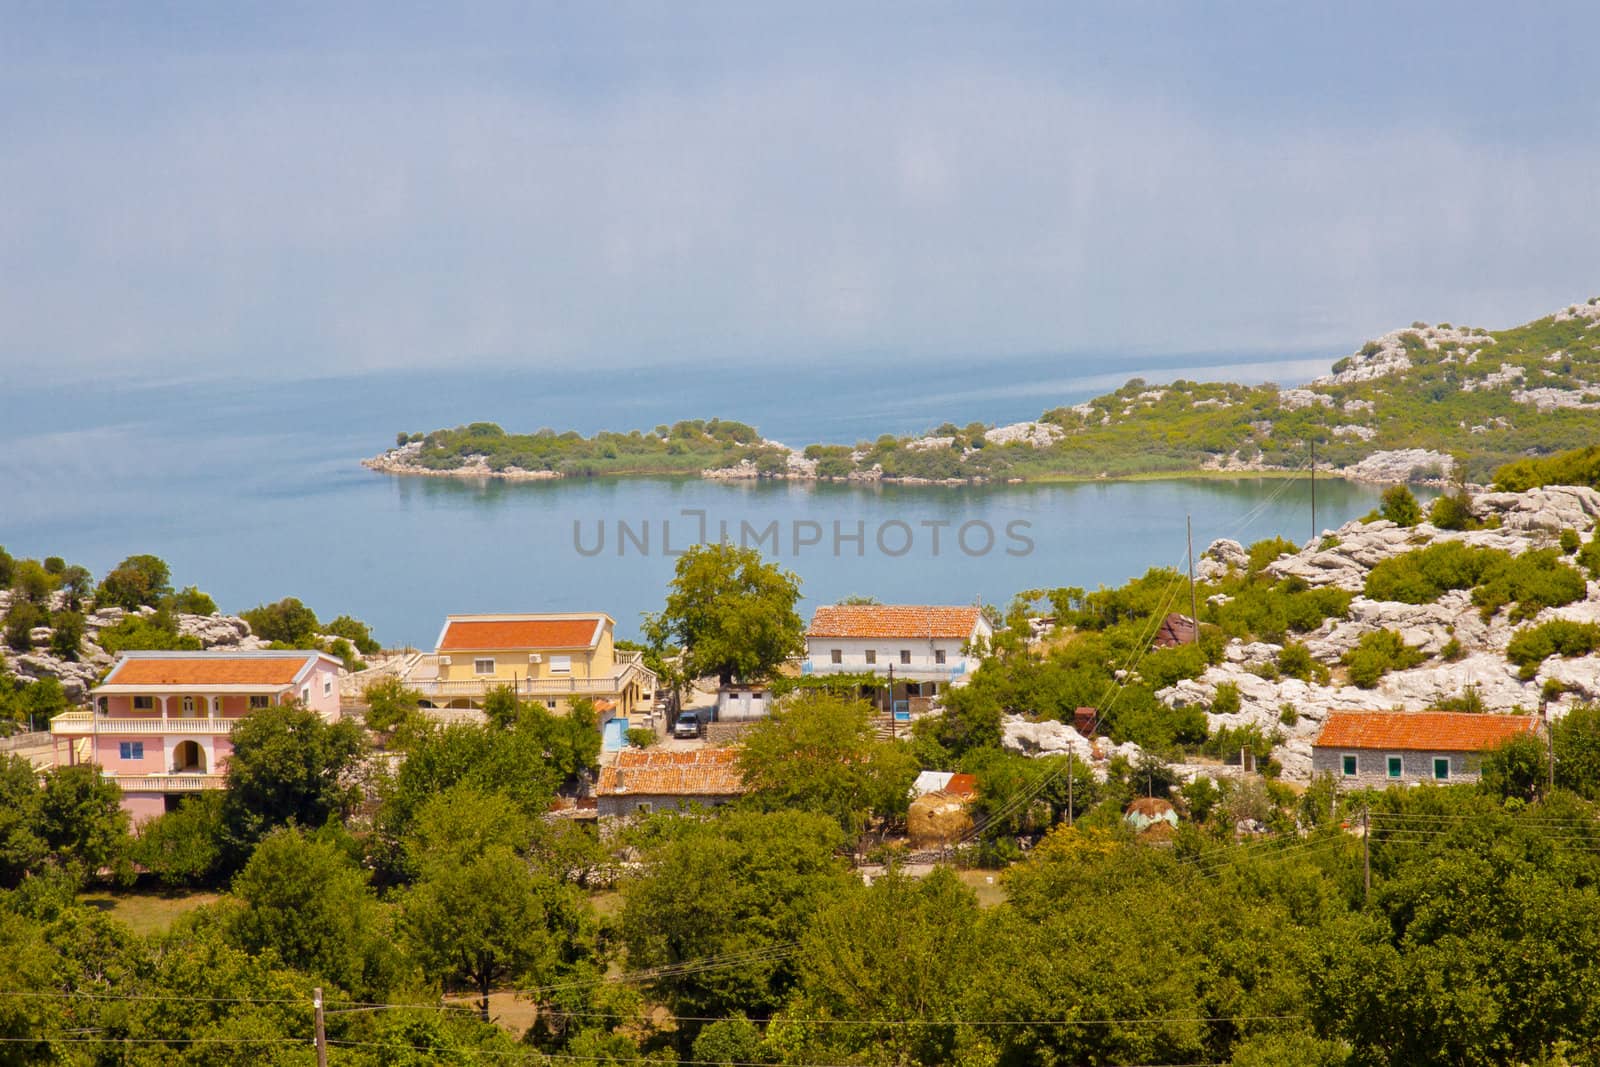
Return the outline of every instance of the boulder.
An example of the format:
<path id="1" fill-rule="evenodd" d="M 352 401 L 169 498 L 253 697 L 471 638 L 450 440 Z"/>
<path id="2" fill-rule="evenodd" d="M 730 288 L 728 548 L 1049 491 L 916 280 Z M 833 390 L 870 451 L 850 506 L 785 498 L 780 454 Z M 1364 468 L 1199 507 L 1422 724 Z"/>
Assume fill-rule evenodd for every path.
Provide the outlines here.
<path id="1" fill-rule="evenodd" d="M 176 619 L 179 634 L 198 638 L 204 647 L 238 647 L 246 639 L 252 637 L 249 624 L 238 616 L 180 614 Z"/>
<path id="2" fill-rule="evenodd" d="M 1483 493 L 1473 499 L 1473 513 L 1480 518 L 1499 516 L 1503 529 L 1514 531 L 1554 533 L 1570 527 L 1581 532 L 1592 528 L 1600 517 L 1600 491 L 1587 487 L 1548 486 L 1517 493 Z"/>

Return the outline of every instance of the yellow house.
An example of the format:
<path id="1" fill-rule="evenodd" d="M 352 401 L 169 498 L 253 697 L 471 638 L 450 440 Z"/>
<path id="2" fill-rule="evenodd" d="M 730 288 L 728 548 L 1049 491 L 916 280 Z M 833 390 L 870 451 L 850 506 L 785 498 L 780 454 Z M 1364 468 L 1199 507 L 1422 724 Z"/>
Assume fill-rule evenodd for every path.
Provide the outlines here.
<path id="1" fill-rule="evenodd" d="M 586 697 L 602 705 L 610 703 L 612 715 L 627 717 L 650 698 L 656 686 L 656 675 L 642 664 L 642 653 L 615 649 L 613 618 L 603 613 L 544 613 L 448 615 L 432 656 L 422 656 L 407 674 L 406 683 L 422 692 L 429 707 L 477 708 L 491 689 L 510 685 L 523 700 L 540 701 L 551 711 L 565 711 L 573 698 Z"/>

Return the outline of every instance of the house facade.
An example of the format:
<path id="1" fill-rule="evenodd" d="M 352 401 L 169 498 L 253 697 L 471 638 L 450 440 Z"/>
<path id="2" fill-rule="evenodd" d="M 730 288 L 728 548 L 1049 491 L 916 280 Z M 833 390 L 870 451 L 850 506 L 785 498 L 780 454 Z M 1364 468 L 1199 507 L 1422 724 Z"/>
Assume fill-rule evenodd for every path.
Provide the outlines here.
<path id="1" fill-rule="evenodd" d="M 441 708 L 479 708 L 490 690 L 510 685 L 523 700 L 542 704 L 551 711 L 564 713 L 576 697 L 611 703 L 614 715 L 625 720 L 648 702 L 657 684 L 655 673 L 643 665 L 641 652 L 615 649 L 613 620 L 605 613 L 545 614 L 450 615 L 446 619 L 432 655 L 421 656 L 406 670 L 405 683 L 422 692 L 426 706 Z"/>
<path id="2" fill-rule="evenodd" d="M 806 636 L 806 657 L 802 672 L 807 675 L 864 674 L 895 678 L 897 699 L 936 696 L 942 689 L 975 670 L 981 661 L 981 651 L 992 642 L 993 627 L 976 606 L 834 605 L 818 607 Z"/>
<path id="3" fill-rule="evenodd" d="M 620 752 L 615 761 L 601 769 L 596 789 L 597 811 L 602 820 L 668 811 L 680 811 L 692 807 L 713 808 L 737 799 L 746 791 L 736 749 L 708 747 L 689 751 L 669 751 L 661 749 L 627 749 Z"/>
<path id="4" fill-rule="evenodd" d="M 1474 782 L 1480 777 L 1479 766 L 1483 754 L 1516 735 L 1538 733 L 1539 721 L 1532 716 L 1439 712 L 1332 712 L 1328 717 L 1312 748 L 1312 774 L 1329 774 L 1339 782 L 1361 787 L 1400 784 Z"/>
<path id="5" fill-rule="evenodd" d="M 339 718 L 338 659 L 316 651 L 230 651 L 226 652 L 128 652 L 120 655 L 102 683 L 90 690 L 90 710 L 55 715 L 50 724 L 56 766 L 93 764 L 123 788 L 123 807 L 138 821 L 163 813 L 176 796 L 222 787 L 231 746 L 230 733 L 234 725 L 253 711 L 295 699 L 331 722 Z"/>

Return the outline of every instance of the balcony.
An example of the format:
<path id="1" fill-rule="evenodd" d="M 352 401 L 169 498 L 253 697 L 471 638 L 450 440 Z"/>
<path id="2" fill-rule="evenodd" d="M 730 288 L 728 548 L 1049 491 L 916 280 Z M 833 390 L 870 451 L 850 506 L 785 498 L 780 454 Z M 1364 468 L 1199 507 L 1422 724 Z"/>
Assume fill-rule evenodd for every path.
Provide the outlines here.
<path id="1" fill-rule="evenodd" d="M 891 667 L 895 682 L 953 682 L 964 675 L 967 669 L 964 663 L 947 664 L 890 664 L 838 663 L 818 662 L 808 659 L 803 664 L 801 669 L 804 676 L 852 675 L 875 675 L 887 682 Z"/>
<path id="2" fill-rule="evenodd" d="M 239 718 L 207 717 L 199 716 L 187 718 L 178 717 L 166 719 L 151 717 L 112 717 L 89 712 L 66 712 L 53 717 L 50 722 L 50 732 L 54 735 L 68 735 L 77 736 L 99 734 L 110 736 L 133 735 L 145 736 L 152 735 L 168 736 L 175 735 L 210 734 L 225 735 L 229 733 Z"/>
<path id="3" fill-rule="evenodd" d="M 617 651 L 616 656 L 617 671 L 609 676 L 589 677 L 570 675 L 510 680 L 498 677 L 446 680 L 438 678 L 439 664 L 437 655 L 419 655 L 404 676 L 405 685 L 421 692 L 427 699 L 482 698 L 497 687 L 512 686 L 520 698 L 555 698 L 571 696 L 613 696 L 634 684 L 645 694 L 656 689 L 657 681 L 654 672 L 643 666 L 641 653 L 634 651 Z"/>
<path id="4" fill-rule="evenodd" d="M 106 774 L 105 777 L 116 782 L 124 792 L 149 792 L 182 793 L 221 789 L 225 787 L 225 775 L 208 773 L 178 773 L 151 775 L 126 775 Z"/>

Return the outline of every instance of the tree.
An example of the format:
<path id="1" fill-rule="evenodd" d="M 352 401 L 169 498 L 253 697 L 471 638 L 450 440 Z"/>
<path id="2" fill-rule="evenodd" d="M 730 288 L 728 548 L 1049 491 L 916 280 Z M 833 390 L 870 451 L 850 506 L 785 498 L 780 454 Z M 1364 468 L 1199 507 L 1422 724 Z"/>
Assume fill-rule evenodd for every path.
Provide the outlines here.
<path id="1" fill-rule="evenodd" d="M 844 891 L 853 881 L 836 854 L 844 838 L 834 820 L 811 812 L 788 811 L 776 813 L 726 812 L 711 820 L 669 818 L 657 831 L 663 836 L 646 847 L 640 874 L 623 886 L 624 902 L 620 926 L 630 968 L 668 968 L 703 959 L 735 957 L 726 968 L 670 970 L 651 980 L 651 992 L 677 1016 L 722 1017 L 738 1012 L 763 1017 L 779 1007 L 795 976 L 786 949 L 804 934 L 818 909 Z M 684 1050 L 694 1038 L 692 1027 L 684 1033 Z"/>
<path id="2" fill-rule="evenodd" d="M 413 724 L 420 713 L 420 704 L 422 697 L 420 691 L 408 688 L 398 676 L 386 675 L 368 684 L 362 694 L 367 706 L 365 721 L 370 730 L 394 733 L 409 724 Z"/>
<path id="3" fill-rule="evenodd" d="M 264 604 L 241 613 L 241 617 L 249 624 L 253 634 L 268 641 L 281 643 L 293 647 L 314 648 L 319 625 L 316 614 L 297 598 L 288 597 L 272 604 Z"/>
<path id="4" fill-rule="evenodd" d="M 41 793 L 37 773 L 28 758 L 8 753 L 0 753 L 0 888 L 14 888 L 24 876 L 37 869 L 49 853 L 49 845 L 40 834 Z"/>
<path id="5" fill-rule="evenodd" d="M 368 655 L 379 652 L 382 646 L 372 637 L 369 626 L 363 622 L 348 615 L 339 615 L 323 627 L 323 633 L 348 639 L 361 654 Z"/>
<path id="6" fill-rule="evenodd" d="M 1393 485 L 1382 493 L 1379 512 L 1382 518 L 1406 527 L 1416 526 L 1424 517 L 1415 497 L 1406 485 Z"/>
<path id="7" fill-rule="evenodd" d="M 223 858 L 225 827 L 223 820 L 223 794 L 219 791 L 207 791 L 183 799 L 175 809 L 141 824 L 132 846 L 133 860 L 153 873 L 168 888 L 208 885 L 216 875 Z"/>
<path id="8" fill-rule="evenodd" d="M 758 550 L 718 543 L 693 546 L 679 558 L 663 612 L 645 615 L 644 630 L 657 652 L 675 644 L 684 648 L 684 672 L 690 677 L 716 675 L 722 683 L 764 678 L 787 659 L 804 651 L 804 623 L 794 609 L 800 594 L 798 576 L 763 561 Z"/>
<path id="9" fill-rule="evenodd" d="M 872 708 L 863 702 L 820 692 L 796 693 L 776 707 L 768 718 L 756 722 L 745 735 L 738 760 L 748 789 L 747 803 L 767 811 L 790 808 L 826 814 L 848 832 L 860 832 L 871 813 L 886 817 L 903 815 L 908 805 L 910 787 L 919 767 L 904 745 L 877 741 L 871 722 Z"/>
<path id="10" fill-rule="evenodd" d="M 84 617 L 80 614 L 71 611 L 58 613 L 54 618 L 50 644 L 52 653 L 59 658 L 70 661 L 77 661 L 84 632 Z"/>
<path id="11" fill-rule="evenodd" d="M 1547 757 L 1546 746 L 1538 737 L 1525 733 L 1515 735 L 1483 755 L 1481 760 L 1479 786 L 1483 791 L 1503 799 L 1515 798 L 1529 802 L 1538 794 L 1547 777 Z"/>
<path id="12" fill-rule="evenodd" d="M 490 844 L 478 855 L 464 863 L 429 864 L 417 884 L 405 894 L 401 906 L 402 923 L 413 955 L 431 978 L 464 982 L 479 993 L 480 1016 L 487 1022 L 489 996 L 497 982 L 535 974 L 555 964 L 558 946 L 550 929 L 539 883 L 527 861 L 503 844 Z"/>
<path id="13" fill-rule="evenodd" d="M 128 557 L 108 574 L 102 581 L 96 595 L 97 602 L 102 606 L 113 605 L 132 611 L 142 606 L 154 606 L 172 592 L 169 566 L 155 555 L 141 554 Z"/>
<path id="14" fill-rule="evenodd" d="M 212 615 L 218 611 L 214 599 L 191 584 L 166 599 L 164 606 L 172 611 L 185 614 Z"/>
<path id="15" fill-rule="evenodd" d="M 29 559 L 16 562 L 12 582 L 12 589 L 17 596 L 35 605 L 45 605 L 56 585 L 56 578 L 37 561 Z"/>
<path id="16" fill-rule="evenodd" d="M 15 565 L 15 559 L 0 545 L 0 588 L 10 588 L 13 580 Z"/>
<path id="17" fill-rule="evenodd" d="M 1551 745 L 1554 751 L 1556 783 L 1590 800 L 1600 799 L 1600 703 L 1574 706 L 1551 727 Z"/>
<path id="18" fill-rule="evenodd" d="M 69 610 L 77 612 L 82 610 L 84 601 L 89 597 L 94 588 L 92 575 L 88 569 L 79 565 L 68 565 L 59 576 L 60 588 L 66 596 L 66 605 Z"/>
<path id="19" fill-rule="evenodd" d="M 395 983 L 399 965 L 381 906 L 367 886 L 367 876 L 335 845 L 306 836 L 298 827 L 286 827 L 271 832 L 258 843 L 250 859 L 233 881 L 232 891 L 246 906 L 232 919 L 231 936 L 239 946 L 255 954 L 270 949 L 290 967 L 318 975 L 363 998 L 383 997 Z"/>
<path id="20" fill-rule="evenodd" d="M 63 865 L 80 881 L 97 877 L 101 871 L 110 869 L 114 877 L 130 879 L 132 872 L 127 866 L 129 815 L 121 807 L 122 791 L 116 783 L 102 777 L 97 766 L 80 763 L 74 766 L 58 767 L 46 774 L 39 809 L 39 824 L 41 836 Z"/>
<path id="21" fill-rule="evenodd" d="M 354 804 L 360 792 L 349 777 L 365 753 L 365 741 L 359 726 L 350 720 L 327 724 L 319 715 L 293 700 L 254 712 L 234 726 L 231 732 L 233 752 L 228 762 L 224 817 L 234 849 L 247 848 L 272 828 L 293 822 L 303 827 L 319 827 Z"/>
<path id="22" fill-rule="evenodd" d="M 42 609 L 27 600 L 19 599 L 12 603 L 5 616 L 5 630 L 4 637 L 6 645 L 16 651 L 23 652 L 32 649 L 32 630 L 37 627 L 47 625 L 48 617 Z"/>

